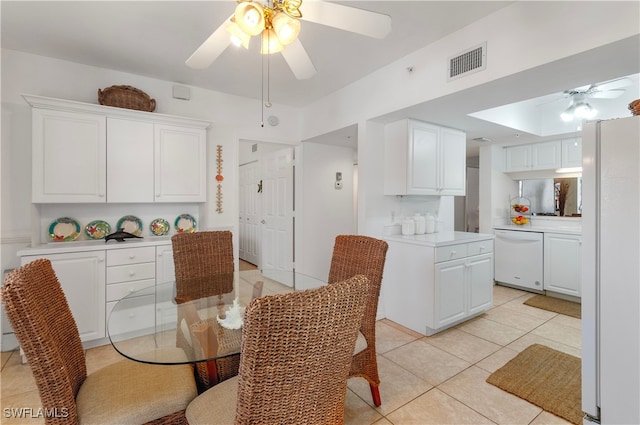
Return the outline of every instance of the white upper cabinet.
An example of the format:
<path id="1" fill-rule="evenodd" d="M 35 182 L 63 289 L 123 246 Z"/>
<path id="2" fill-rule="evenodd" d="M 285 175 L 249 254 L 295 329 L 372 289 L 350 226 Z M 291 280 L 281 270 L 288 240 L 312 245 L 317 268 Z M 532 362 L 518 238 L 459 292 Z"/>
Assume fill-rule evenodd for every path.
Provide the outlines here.
<path id="1" fill-rule="evenodd" d="M 107 202 L 119 202 L 126 203 L 135 202 L 146 203 L 154 201 L 154 158 L 153 154 L 154 144 L 154 126 L 152 122 L 148 122 L 108 117 L 107 122 L 108 145 L 107 156 Z"/>
<path id="2" fill-rule="evenodd" d="M 540 170 L 556 169 L 561 167 L 561 148 L 560 141 L 551 141 L 547 142 L 533 144 L 512 146 L 505 148 L 505 172 L 514 172 Z"/>
<path id="3" fill-rule="evenodd" d="M 155 126 L 155 202 L 206 202 L 206 134 L 204 129 L 192 128 L 162 124 Z"/>
<path id="4" fill-rule="evenodd" d="M 57 203 L 61 202 L 78 203 L 106 203 L 106 117 L 92 114 L 40 109 L 34 109 L 32 117 L 32 202 L 37 203 Z"/>
<path id="5" fill-rule="evenodd" d="M 582 166 L 582 144 L 580 138 L 567 139 L 531 144 L 518 145 L 505 147 L 505 172 L 518 172 L 548 170 L 555 170 L 560 168 L 577 167 Z"/>
<path id="6" fill-rule="evenodd" d="M 562 168 L 582 167 L 582 139 L 580 138 L 562 139 Z"/>
<path id="7" fill-rule="evenodd" d="M 197 120 L 76 102 L 25 95 L 25 99 L 33 108 L 33 168 L 32 203 L 105 203 L 206 202 L 206 129 L 210 123 Z"/>
<path id="8" fill-rule="evenodd" d="M 465 133 L 453 129 L 445 128 L 414 120 L 404 120 L 389 124 L 385 128 L 385 142 L 384 195 L 465 195 L 466 155 L 466 138 Z"/>

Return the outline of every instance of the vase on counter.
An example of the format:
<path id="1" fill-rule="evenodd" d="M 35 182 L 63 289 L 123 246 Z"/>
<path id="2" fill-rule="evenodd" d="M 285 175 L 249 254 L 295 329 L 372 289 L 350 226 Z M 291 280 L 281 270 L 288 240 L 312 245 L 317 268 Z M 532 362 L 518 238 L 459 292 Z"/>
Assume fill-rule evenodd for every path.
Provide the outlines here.
<path id="1" fill-rule="evenodd" d="M 426 222 L 425 217 L 417 213 L 416 213 L 413 218 L 413 219 L 415 223 L 415 234 L 417 235 L 421 235 L 426 233 Z"/>
<path id="2" fill-rule="evenodd" d="M 402 221 L 402 235 L 408 236 L 409 235 L 414 235 L 415 233 L 415 222 L 412 218 L 408 217 Z"/>
<path id="3" fill-rule="evenodd" d="M 425 220 L 425 231 L 428 235 L 435 232 L 435 219 L 433 215 L 429 214 L 427 214 Z"/>

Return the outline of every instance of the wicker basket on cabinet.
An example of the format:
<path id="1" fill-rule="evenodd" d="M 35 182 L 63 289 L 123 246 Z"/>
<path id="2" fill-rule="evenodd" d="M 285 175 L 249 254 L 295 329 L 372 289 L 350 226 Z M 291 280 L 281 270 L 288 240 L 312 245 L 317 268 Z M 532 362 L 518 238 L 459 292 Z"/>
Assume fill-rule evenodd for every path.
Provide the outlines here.
<path id="1" fill-rule="evenodd" d="M 102 105 L 152 112 L 156 109 L 156 101 L 152 99 L 143 91 L 131 86 L 125 85 L 115 85 L 106 88 L 98 90 L 98 99 L 100 104 Z"/>

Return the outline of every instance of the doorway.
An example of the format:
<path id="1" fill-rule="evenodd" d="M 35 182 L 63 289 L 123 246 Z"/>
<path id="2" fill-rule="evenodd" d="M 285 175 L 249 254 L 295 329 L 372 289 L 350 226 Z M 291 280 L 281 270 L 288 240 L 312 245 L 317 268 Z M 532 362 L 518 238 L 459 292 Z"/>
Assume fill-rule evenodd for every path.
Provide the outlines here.
<path id="1" fill-rule="evenodd" d="M 262 270 L 293 270 L 294 264 L 294 222 L 294 170 L 293 165 L 294 151 L 293 147 L 270 143 L 257 143 L 240 141 L 239 180 L 239 258 L 256 266 Z"/>

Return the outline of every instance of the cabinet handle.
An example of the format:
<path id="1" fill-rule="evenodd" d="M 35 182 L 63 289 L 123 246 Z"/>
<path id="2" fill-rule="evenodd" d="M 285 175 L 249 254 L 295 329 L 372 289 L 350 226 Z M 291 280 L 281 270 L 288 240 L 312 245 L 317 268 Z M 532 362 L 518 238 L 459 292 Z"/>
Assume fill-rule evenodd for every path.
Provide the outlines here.
<path id="1" fill-rule="evenodd" d="M 134 271 L 130 271 L 129 274 L 130 277 L 135 276 L 135 272 Z"/>
<path id="2" fill-rule="evenodd" d="M 451 250 L 450 256 L 455 256 L 456 255 L 456 251 L 454 249 L 452 252 Z"/>
<path id="3" fill-rule="evenodd" d="M 129 257 L 130 259 L 134 259 L 137 257 L 134 255 L 130 255 Z"/>
<path id="4" fill-rule="evenodd" d="M 484 246 L 480 246 L 479 249 L 481 251 L 485 249 L 485 247 Z"/>

